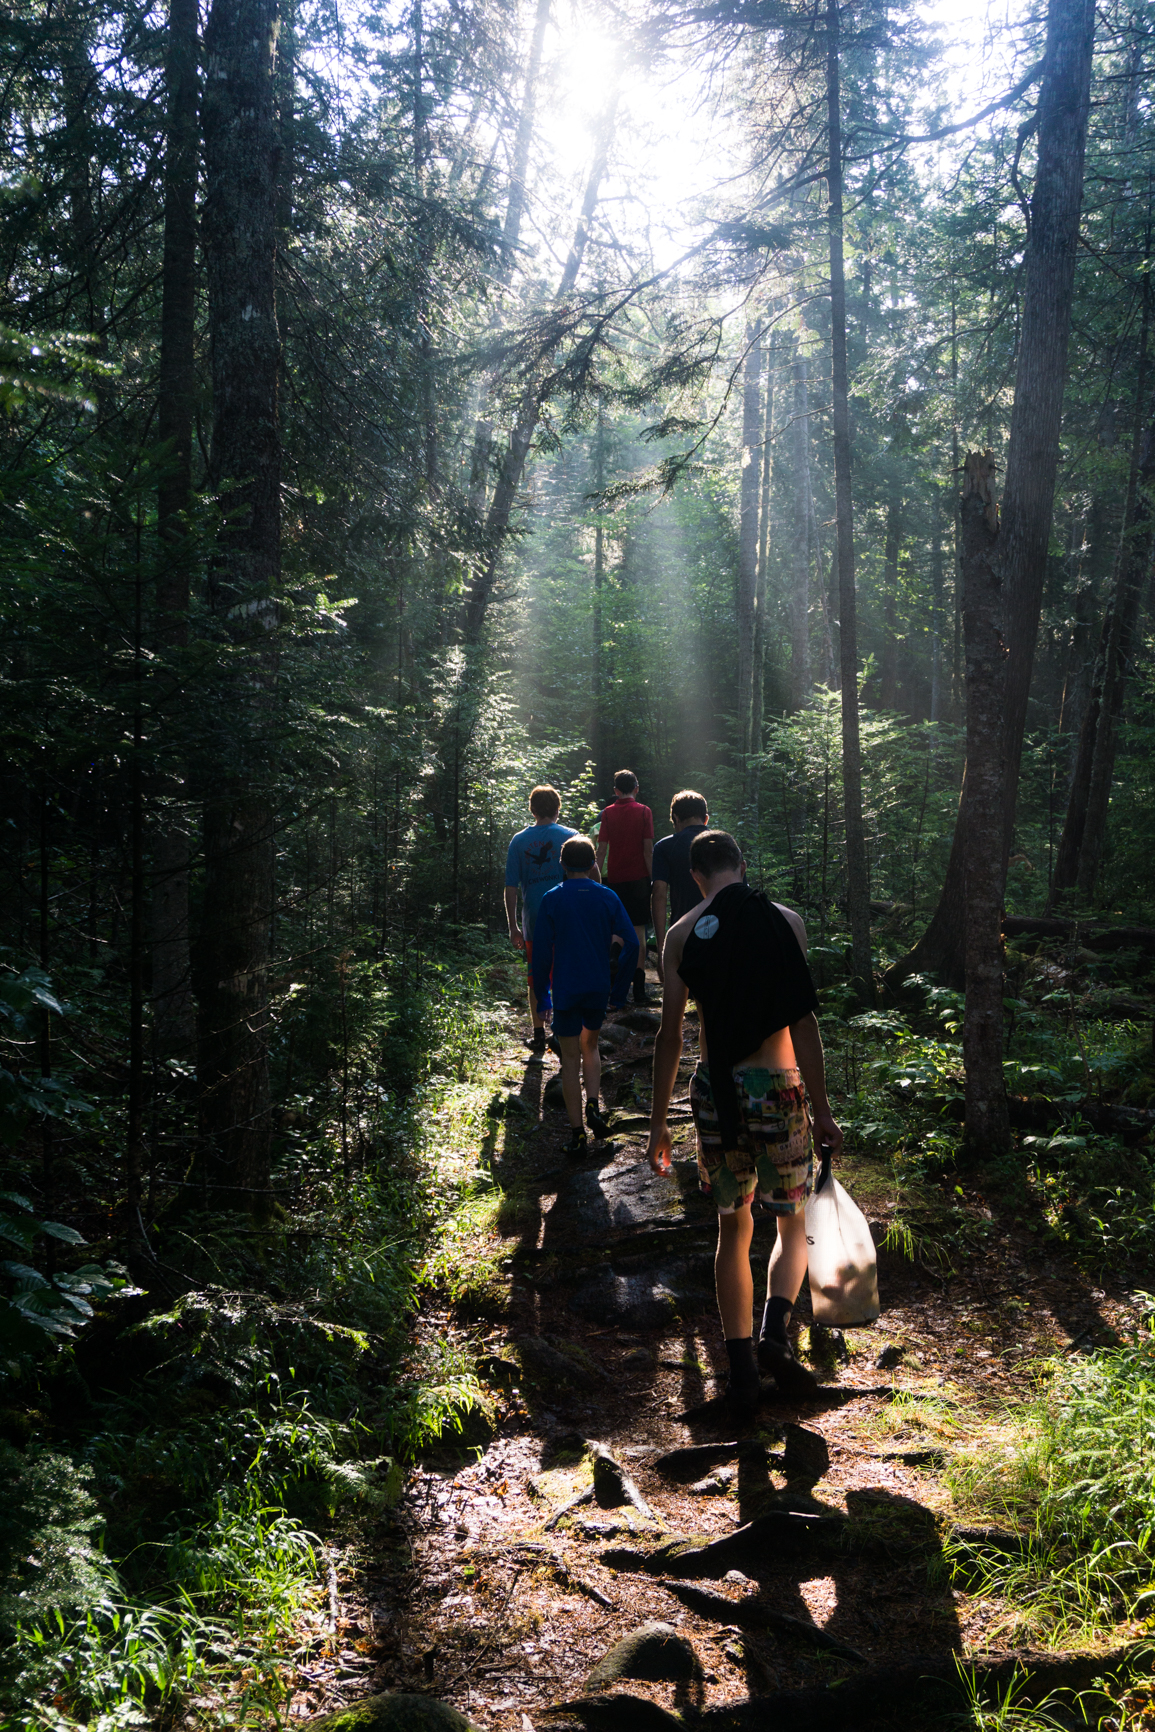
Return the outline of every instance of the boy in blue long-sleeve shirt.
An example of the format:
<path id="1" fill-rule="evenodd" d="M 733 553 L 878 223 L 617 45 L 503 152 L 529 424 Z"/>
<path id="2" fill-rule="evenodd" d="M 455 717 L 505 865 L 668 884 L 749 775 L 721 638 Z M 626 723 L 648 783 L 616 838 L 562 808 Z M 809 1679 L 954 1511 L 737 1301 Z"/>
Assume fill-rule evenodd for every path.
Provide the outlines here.
<path id="1" fill-rule="evenodd" d="M 610 1128 L 599 1112 L 600 1068 L 598 1037 L 611 996 L 610 957 L 613 944 L 621 944 L 612 1002 L 617 1009 L 624 1005 L 639 951 L 638 940 L 625 907 L 615 892 L 591 879 L 597 855 L 589 838 L 573 835 L 563 844 L 560 857 L 565 880 L 543 896 L 536 918 L 532 962 L 534 990 L 539 1003 L 552 991 L 554 1036 L 560 1050 L 563 1093 L 572 1134 L 563 1152 L 578 1157 L 586 1152 L 587 1139 L 582 1120 L 582 1080 L 586 1095 L 585 1121 L 598 1139 L 605 1139 Z"/>

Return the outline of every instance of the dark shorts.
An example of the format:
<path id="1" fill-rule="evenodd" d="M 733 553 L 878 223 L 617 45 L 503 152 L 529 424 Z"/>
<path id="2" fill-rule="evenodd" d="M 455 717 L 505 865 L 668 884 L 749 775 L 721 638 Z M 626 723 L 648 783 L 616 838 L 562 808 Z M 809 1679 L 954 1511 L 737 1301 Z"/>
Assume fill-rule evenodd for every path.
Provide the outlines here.
<path id="1" fill-rule="evenodd" d="M 607 1004 L 607 995 L 585 995 L 563 1008 L 555 1007 L 552 1020 L 553 1034 L 557 1037 L 570 1037 L 579 1035 L 582 1029 L 600 1029 L 605 1019 Z"/>
<path id="2" fill-rule="evenodd" d="M 809 1112 L 799 1070 L 734 1069 L 739 1109 L 739 1126 L 736 1149 L 723 1150 L 707 1067 L 699 1065 L 690 1083 L 690 1102 L 699 1140 L 698 1166 L 701 1189 L 715 1199 L 720 1213 L 728 1214 L 750 1203 L 756 1190 L 765 1209 L 778 1216 L 803 1213 L 814 1182 L 813 1145 Z"/>
<path id="3" fill-rule="evenodd" d="M 650 918 L 650 906 L 651 880 L 646 878 L 636 880 L 611 883 L 607 886 L 616 893 L 624 905 L 631 923 L 636 926 L 646 926 Z"/>

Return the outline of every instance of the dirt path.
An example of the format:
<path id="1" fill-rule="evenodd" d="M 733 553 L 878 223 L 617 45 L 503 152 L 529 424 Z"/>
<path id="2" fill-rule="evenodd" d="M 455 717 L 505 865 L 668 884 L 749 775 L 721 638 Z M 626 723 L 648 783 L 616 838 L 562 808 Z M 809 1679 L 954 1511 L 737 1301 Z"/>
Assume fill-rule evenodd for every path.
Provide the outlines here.
<path id="1" fill-rule="evenodd" d="M 1013 1606 L 963 1593 L 935 1561 L 953 1519 L 949 1464 L 961 1449 L 997 1446 L 1008 1400 L 1028 1397 L 1041 1356 L 1109 1340 L 1128 1315 L 1126 1296 L 1092 1288 L 1038 1247 L 1037 1222 L 1000 1212 L 997 1200 L 950 1190 L 931 1203 L 922 1259 L 881 1251 L 879 1323 L 838 1340 L 810 1338 L 800 1303 L 801 1345 L 825 1378 L 822 1397 L 803 1404 L 782 1399 L 768 1382 L 758 1423 L 736 1438 L 710 1398 L 725 1361 L 712 1291 L 713 1209 L 697 1192 L 689 1118 L 679 1120 L 674 1181 L 655 1178 L 642 1159 L 652 1031 L 636 1012 L 615 1020 L 604 1091 L 619 1129 L 612 1146 L 569 1164 L 557 1152 L 564 1133 L 552 1058 L 543 1066 L 507 1054 L 496 1094 L 490 1165 L 506 1196 L 484 1255 L 500 1271 L 499 1320 L 478 1327 L 495 1408 L 493 1436 L 478 1450 L 449 1452 L 410 1476 L 401 1505 L 360 1559 L 346 1558 L 341 1584 L 346 1670 L 300 1688 L 291 1712 L 309 1716 L 372 1690 L 418 1691 L 452 1704 L 482 1725 L 528 1732 L 551 1705 L 581 1697 L 589 1674 L 614 1643 L 650 1619 L 665 1622 L 690 1641 L 702 1667 L 698 1680 L 628 1681 L 614 1687 L 664 1707 L 736 1704 L 776 1691 L 813 1687 L 914 1656 L 997 1655 L 1025 1645 Z M 849 1156 L 840 1171 L 882 1240 L 898 1208 L 915 1220 L 928 1206 L 897 1195 L 890 1161 Z M 588 1445 L 597 1441 L 628 1471 L 654 1515 L 587 1502 L 547 1531 L 546 1521 L 592 1481 Z M 755 1521 L 718 1562 L 690 1558 L 648 1574 L 645 1555 L 674 1536 L 718 1540 Z M 756 1279 L 763 1279 L 774 1221 L 761 1214 L 755 1228 Z M 697 1587 L 734 1603 L 728 1613 L 669 1585 L 693 1574 Z M 663 1463 L 669 1453 L 704 1444 L 734 1445 L 707 1458 Z M 421 1326 L 446 1331 L 455 1317 L 432 1310 Z M 623 1702 L 622 1727 L 638 1710 Z"/>

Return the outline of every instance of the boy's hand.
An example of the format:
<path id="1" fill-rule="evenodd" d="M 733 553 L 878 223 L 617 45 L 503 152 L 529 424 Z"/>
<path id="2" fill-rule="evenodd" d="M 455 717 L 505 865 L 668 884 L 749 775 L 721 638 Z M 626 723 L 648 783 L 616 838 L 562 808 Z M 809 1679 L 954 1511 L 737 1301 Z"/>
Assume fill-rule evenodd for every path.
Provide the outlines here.
<path id="1" fill-rule="evenodd" d="M 816 1145 L 824 1145 L 830 1148 L 832 1159 L 841 1155 L 844 1139 L 843 1133 L 830 1112 L 827 1109 L 824 1113 L 815 1112 L 813 1120 L 814 1141 Z"/>
<path id="2" fill-rule="evenodd" d="M 665 1176 L 670 1173 L 672 1165 L 672 1141 L 667 1123 L 652 1125 L 647 1150 L 647 1157 L 653 1171 L 660 1176 Z"/>
<path id="3" fill-rule="evenodd" d="M 524 951 L 525 947 L 525 938 L 523 933 L 518 929 L 516 930 L 511 930 L 509 935 L 512 943 L 518 951 Z"/>

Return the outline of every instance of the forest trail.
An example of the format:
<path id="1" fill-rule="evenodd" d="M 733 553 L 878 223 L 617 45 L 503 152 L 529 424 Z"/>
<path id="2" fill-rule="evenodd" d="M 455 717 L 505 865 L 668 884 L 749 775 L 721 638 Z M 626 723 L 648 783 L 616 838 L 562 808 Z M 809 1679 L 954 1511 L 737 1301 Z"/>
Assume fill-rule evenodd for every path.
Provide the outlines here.
<path id="1" fill-rule="evenodd" d="M 806 1287 L 798 1305 L 802 1342 L 825 1383 L 820 1398 L 786 1401 L 767 1380 L 759 1421 L 737 1437 L 710 1395 L 726 1364 L 711 1286 L 715 1212 L 697 1190 L 689 1112 L 675 1089 L 675 1176 L 658 1179 L 643 1160 L 654 1014 L 629 1008 L 607 1024 L 604 1096 L 618 1134 L 582 1162 L 564 1163 L 556 1062 L 526 1063 L 513 1048 L 503 1053 L 488 1158 L 505 1195 L 494 1252 L 508 1290 L 505 1317 L 485 1332 L 481 1367 L 495 1401 L 492 1435 L 481 1448 L 448 1450 L 411 1472 L 400 1505 L 356 1557 L 347 1552 L 340 1584 L 339 1654 L 301 1675 L 290 1713 L 308 1718 L 382 1690 L 417 1692 L 451 1704 L 479 1724 L 524 1732 L 557 1717 L 608 1731 L 637 1724 L 640 1697 L 664 1709 L 707 1708 L 711 1719 L 747 1700 L 867 1677 L 883 1693 L 915 1687 L 933 1659 L 953 1678 L 953 1656 L 1012 1665 L 1025 1652 L 1006 1604 L 961 1591 L 938 1560 L 957 1516 L 945 1477 L 959 1451 L 997 1443 L 1007 1400 L 1029 1398 L 1040 1358 L 1113 1341 L 1129 1316 L 1127 1297 L 1092 1287 L 1035 1242 L 1028 1218 L 1000 1219 L 997 1199 L 953 1196 L 953 1211 L 972 1228 L 965 1257 L 943 1244 L 938 1267 L 881 1249 L 882 1314 L 875 1326 L 808 1338 Z M 651 1620 L 670 1626 L 697 1654 L 699 1676 L 587 1682 L 613 1645 Z M 889 1161 L 850 1154 L 839 1170 L 882 1241 L 899 1202 Z M 546 1526 L 591 1480 L 590 1444 L 605 1445 L 652 1511 L 587 1502 Z M 719 1556 L 671 1558 L 647 1572 L 646 1555 L 678 1538 L 715 1541 L 737 1536 Z M 763 1279 L 774 1221 L 760 1213 L 753 1238 L 756 1281 Z M 698 1671 L 683 1644 L 666 1639 L 657 1669 Z M 811 1697 L 793 1697 L 799 1724 L 821 1725 Z M 450 1312 L 423 1313 L 420 1328 L 446 1330 Z M 906 1675 L 872 1671 L 917 1661 Z"/>

